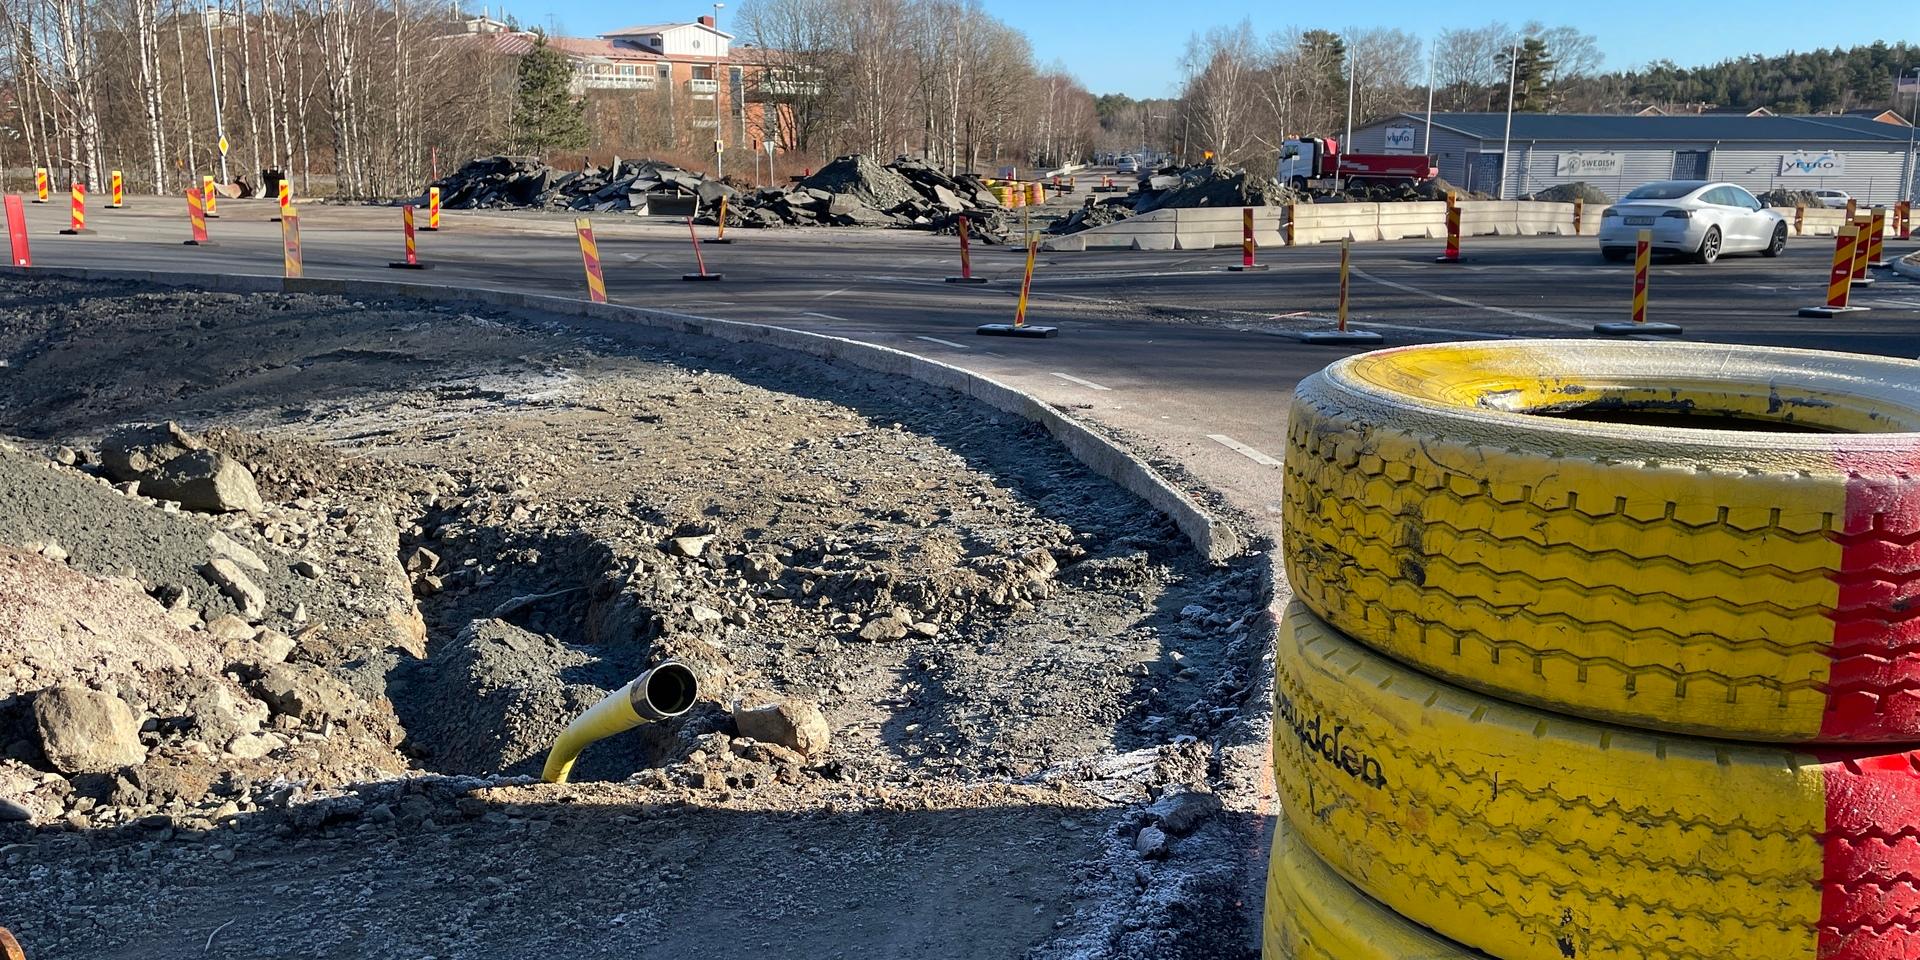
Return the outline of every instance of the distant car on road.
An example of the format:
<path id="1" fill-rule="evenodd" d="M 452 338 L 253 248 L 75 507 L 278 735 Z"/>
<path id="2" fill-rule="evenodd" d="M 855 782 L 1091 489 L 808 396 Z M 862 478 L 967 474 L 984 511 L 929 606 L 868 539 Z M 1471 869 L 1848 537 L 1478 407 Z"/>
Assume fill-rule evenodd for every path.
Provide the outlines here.
<path id="1" fill-rule="evenodd" d="M 1121 156 L 1116 163 L 1116 172 L 1123 174 L 1133 174 L 1138 173 L 1140 168 L 1139 163 L 1133 156 Z"/>
<path id="2" fill-rule="evenodd" d="M 1825 207 L 1833 209 L 1845 209 L 1848 203 L 1852 198 L 1850 194 L 1845 191 L 1834 189 L 1819 189 L 1811 192 L 1820 199 Z"/>
<path id="3" fill-rule="evenodd" d="M 1756 252 L 1771 258 L 1782 254 L 1787 242 L 1787 223 L 1781 214 L 1768 208 L 1744 188 L 1731 183 L 1693 180 L 1671 180 L 1650 182 L 1634 190 L 1603 212 L 1599 243 L 1604 258 L 1621 262 L 1633 255 L 1639 231 L 1650 230 L 1653 251 L 1687 255 L 1702 263 L 1714 263 L 1723 253 Z"/>

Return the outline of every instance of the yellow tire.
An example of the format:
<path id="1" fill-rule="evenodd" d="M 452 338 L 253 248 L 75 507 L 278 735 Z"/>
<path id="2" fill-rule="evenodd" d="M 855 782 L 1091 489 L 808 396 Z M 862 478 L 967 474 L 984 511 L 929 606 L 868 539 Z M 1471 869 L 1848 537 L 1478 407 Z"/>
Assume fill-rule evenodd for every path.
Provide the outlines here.
<path id="1" fill-rule="evenodd" d="M 1486 955 L 1443 939 L 1365 896 L 1323 863 L 1283 820 L 1276 827 L 1270 858 L 1264 914 L 1263 960 L 1486 960 Z"/>
<path id="2" fill-rule="evenodd" d="M 1291 413 L 1284 505 L 1286 568 L 1295 593 L 1343 632 L 1395 657 L 1475 689 L 1573 714 L 1677 732 L 1775 742 L 1903 742 L 1920 740 L 1920 436 L 1920 362 L 1773 348 L 1682 343 L 1506 341 L 1408 347 L 1347 358 L 1301 383 Z"/>
<path id="3" fill-rule="evenodd" d="M 1296 601 L 1286 611 L 1276 653 L 1274 760 L 1279 797 L 1299 835 L 1328 865 L 1395 912 L 1449 939 L 1507 960 L 1663 958 L 1767 958 L 1771 960 L 1911 960 L 1920 951 L 1920 753 L 1835 751 L 1819 754 L 1646 732 L 1577 720 L 1493 699 L 1431 678 L 1345 638 Z"/>

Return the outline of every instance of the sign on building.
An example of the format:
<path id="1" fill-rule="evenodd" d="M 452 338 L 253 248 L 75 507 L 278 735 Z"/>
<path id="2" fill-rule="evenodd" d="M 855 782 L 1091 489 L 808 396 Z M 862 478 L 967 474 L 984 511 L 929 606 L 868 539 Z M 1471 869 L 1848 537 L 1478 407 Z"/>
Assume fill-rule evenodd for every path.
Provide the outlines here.
<path id="1" fill-rule="evenodd" d="M 1609 177 L 1622 175 L 1623 159 L 1620 154 L 1611 152 L 1597 153 L 1561 153 L 1556 156 L 1555 176 L 1564 178 Z"/>
<path id="2" fill-rule="evenodd" d="M 1824 177 L 1845 175 L 1844 157 L 1832 150 L 1815 152 L 1799 151 L 1781 155 L 1779 177 Z"/>
<path id="3" fill-rule="evenodd" d="M 1416 140 L 1414 126 L 1390 126 L 1385 128 L 1384 152 L 1390 154 L 1410 154 L 1414 152 Z"/>

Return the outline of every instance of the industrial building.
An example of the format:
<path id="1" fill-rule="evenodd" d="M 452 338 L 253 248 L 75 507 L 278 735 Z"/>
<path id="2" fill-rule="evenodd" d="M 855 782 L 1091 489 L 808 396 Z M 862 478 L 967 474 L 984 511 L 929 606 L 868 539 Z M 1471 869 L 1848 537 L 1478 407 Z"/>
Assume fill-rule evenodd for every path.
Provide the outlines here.
<path id="1" fill-rule="evenodd" d="M 1509 136 L 1505 113 L 1446 113 L 1426 114 L 1403 113 L 1355 128 L 1349 150 L 1358 153 L 1436 154 L 1441 175 L 1456 186 L 1512 199 L 1558 184 L 1585 181 L 1616 197 L 1645 182 L 1664 179 L 1705 179 L 1731 181 L 1757 193 L 1776 188 L 1844 190 L 1863 203 L 1885 204 L 1915 196 L 1917 172 L 1912 126 L 1855 116 L 1780 116 L 1706 115 L 1665 116 L 1513 114 Z M 1513 163 L 1503 165 L 1503 144 L 1510 143 Z"/>

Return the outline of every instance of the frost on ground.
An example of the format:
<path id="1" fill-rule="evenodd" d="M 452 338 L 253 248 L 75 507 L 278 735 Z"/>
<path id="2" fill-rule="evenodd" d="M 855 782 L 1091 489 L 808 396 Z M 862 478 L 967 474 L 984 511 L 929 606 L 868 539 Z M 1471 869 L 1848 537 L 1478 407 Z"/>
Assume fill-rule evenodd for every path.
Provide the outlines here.
<path id="1" fill-rule="evenodd" d="M 34 957 L 807 957 L 1251 957 L 1267 814 L 1261 780 L 1270 573 L 1260 560 L 1205 564 L 1163 517 L 1078 465 L 1036 427 L 935 389 L 814 359 L 612 324 L 419 303 L 305 295 L 223 295 L 9 278 L 0 299 L 0 531 L 0 918 Z M 666 657 L 693 665 L 704 687 L 692 713 L 590 747 L 569 786 L 535 781 L 546 746 L 572 715 Z M 768 705 L 807 722 L 766 724 Z"/>

